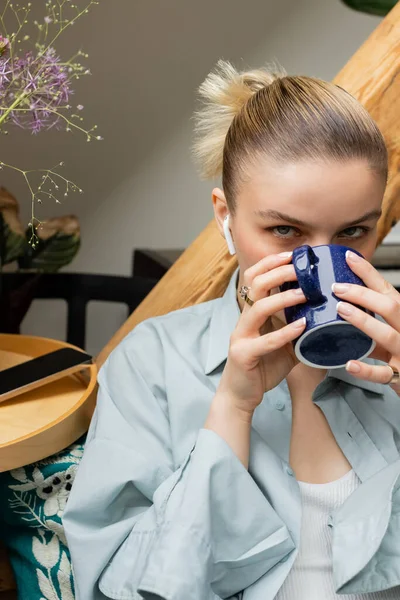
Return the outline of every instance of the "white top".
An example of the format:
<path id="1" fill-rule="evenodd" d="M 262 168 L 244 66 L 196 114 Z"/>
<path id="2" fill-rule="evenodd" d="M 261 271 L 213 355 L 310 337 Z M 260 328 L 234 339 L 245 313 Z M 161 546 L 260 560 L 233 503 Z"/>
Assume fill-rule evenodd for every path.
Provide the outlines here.
<path id="1" fill-rule="evenodd" d="M 395 589 L 373 593 L 339 595 L 335 593 L 332 575 L 332 563 L 331 540 L 332 530 L 328 525 L 328 517 L 336 507 L 342 504 L 359 485 L 360 481 L 353 469 L 339 479 L 328 483 L 317 484 L 298 481 L 300 488 L 302 503 L 302 515 L 301 532 L 299 552 L 291 570 L 275 598 L 277 600 L 328 600 L 344 598 L 348 600 L 399 600 L 399 591 Z"/>

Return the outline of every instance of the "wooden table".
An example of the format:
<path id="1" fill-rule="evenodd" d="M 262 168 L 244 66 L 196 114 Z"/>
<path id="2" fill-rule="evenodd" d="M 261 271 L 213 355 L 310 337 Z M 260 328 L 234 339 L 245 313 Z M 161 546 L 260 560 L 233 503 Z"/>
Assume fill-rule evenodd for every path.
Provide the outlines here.
<path id="1" fill-rule="evenodd" d="M 0 473 L 26 465 L 52 455 L 67 447 L 87 431 L 95 405 L 97 370 L 96 364 L 92 364 L 86 371 L 86 375 L 79 373 L 67 376 L 20 395 L 0 404 Z M 60 348 L 69 347 L 80 349 L 61 341 L 39 337 L 14 334 L 0 334 L 0 370 L 2 370 Z"/>

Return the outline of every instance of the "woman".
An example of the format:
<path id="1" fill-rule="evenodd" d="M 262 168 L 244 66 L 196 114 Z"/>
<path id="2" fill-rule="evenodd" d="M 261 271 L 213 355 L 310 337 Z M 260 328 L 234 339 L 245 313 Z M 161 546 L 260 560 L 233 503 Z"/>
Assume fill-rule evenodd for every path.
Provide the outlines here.
<path id="1" fill-rule="evenodd" d="M 400 598 L 400 410 L 396 372 L 400 365 L 400 295 L 369 263 L 377 244 L 377 226 L 387 179 L 387 154 L 383 136 L 367 112 L 352 96 L 334 84 L 310 77 L 296 77 L 264 69 L 241 73 L 222 60 L 199 89 L 205 104 L 197 114 L 195 153 L 204 175 L 212 178 L 222 172 L 222 189 L 214 188 L 212 198 L 216 222 L 231 251 L 237 253 L 238 265 L 222 298 L 144 321 L 114 350 L 99 373 L 99 396 L 84 455 L 63 519 L 74 565 L 78 599 L 210 600 L 218 597 L 251 600 L 327 600 L 346 593 L 351 600 Z M 280 284 L 297 279 L 289 255 L 297 245 L 343 244 L 360 251 L 366 260 L 347 259 L 350 267 L 367 284 L 340 292 L 340 315 L 375 339 L 377 346 L 368 359 L 350 362 L 349 369 L 315 370 L 297 361 L 290 343 L 303 331 L 304 323 L 285 324 L 283 308 L 306 301 L 303 295 L 279 291 Z M 358 304 L 379 314 L 375 319 L 348 303 Z"/>

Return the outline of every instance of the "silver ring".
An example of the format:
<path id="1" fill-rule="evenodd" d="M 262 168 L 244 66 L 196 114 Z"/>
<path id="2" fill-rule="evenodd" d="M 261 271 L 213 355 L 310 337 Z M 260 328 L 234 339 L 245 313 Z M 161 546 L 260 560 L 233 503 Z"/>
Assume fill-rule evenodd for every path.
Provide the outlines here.
<path id="1" fill-rule="evenodd" d="M 391 368 L 392 372 L 392 376 L 389 382 L 386 383 L 386 385 L 388 385 L 397 384 L 400 380 L 400 373 L 397 369 L 390 365 L 387 365 Z"/>
<path id="2" fill-rule="evenodd" d="M 244 299 L 251 307 L 254 303 L 254 302 L 250 297 L 249 299 L 248 292 L 249 292 L 251 288 L 247 286 L 243 285 L 242 286 L 239 293 L 240 293 L 241 298 Z"/>

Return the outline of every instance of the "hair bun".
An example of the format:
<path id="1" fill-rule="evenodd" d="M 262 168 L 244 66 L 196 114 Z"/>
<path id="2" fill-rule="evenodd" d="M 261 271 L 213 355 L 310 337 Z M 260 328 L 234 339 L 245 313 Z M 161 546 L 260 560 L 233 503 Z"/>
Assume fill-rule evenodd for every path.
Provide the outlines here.
<path id="1" fill-rule="evenodd" d="M 221 59 L 214 70 L 207 77 L 198 90 L 200 97 L 203 101 L 203 106 L 194 113 L 195 127 L 195 139 L 192 149 L 193 158 L 198 165 L 200 176 L 205 179 L 214 178 L 222 172 L 223 151 L 226 135 L 233 120 L 240 112 L 251 96 L 261 89 L 269 85 L 276 79 L 288 75 L 281 66 L 271 68 L 267 67 L 260 69 L 238 72 L 230 62 Z"/>

